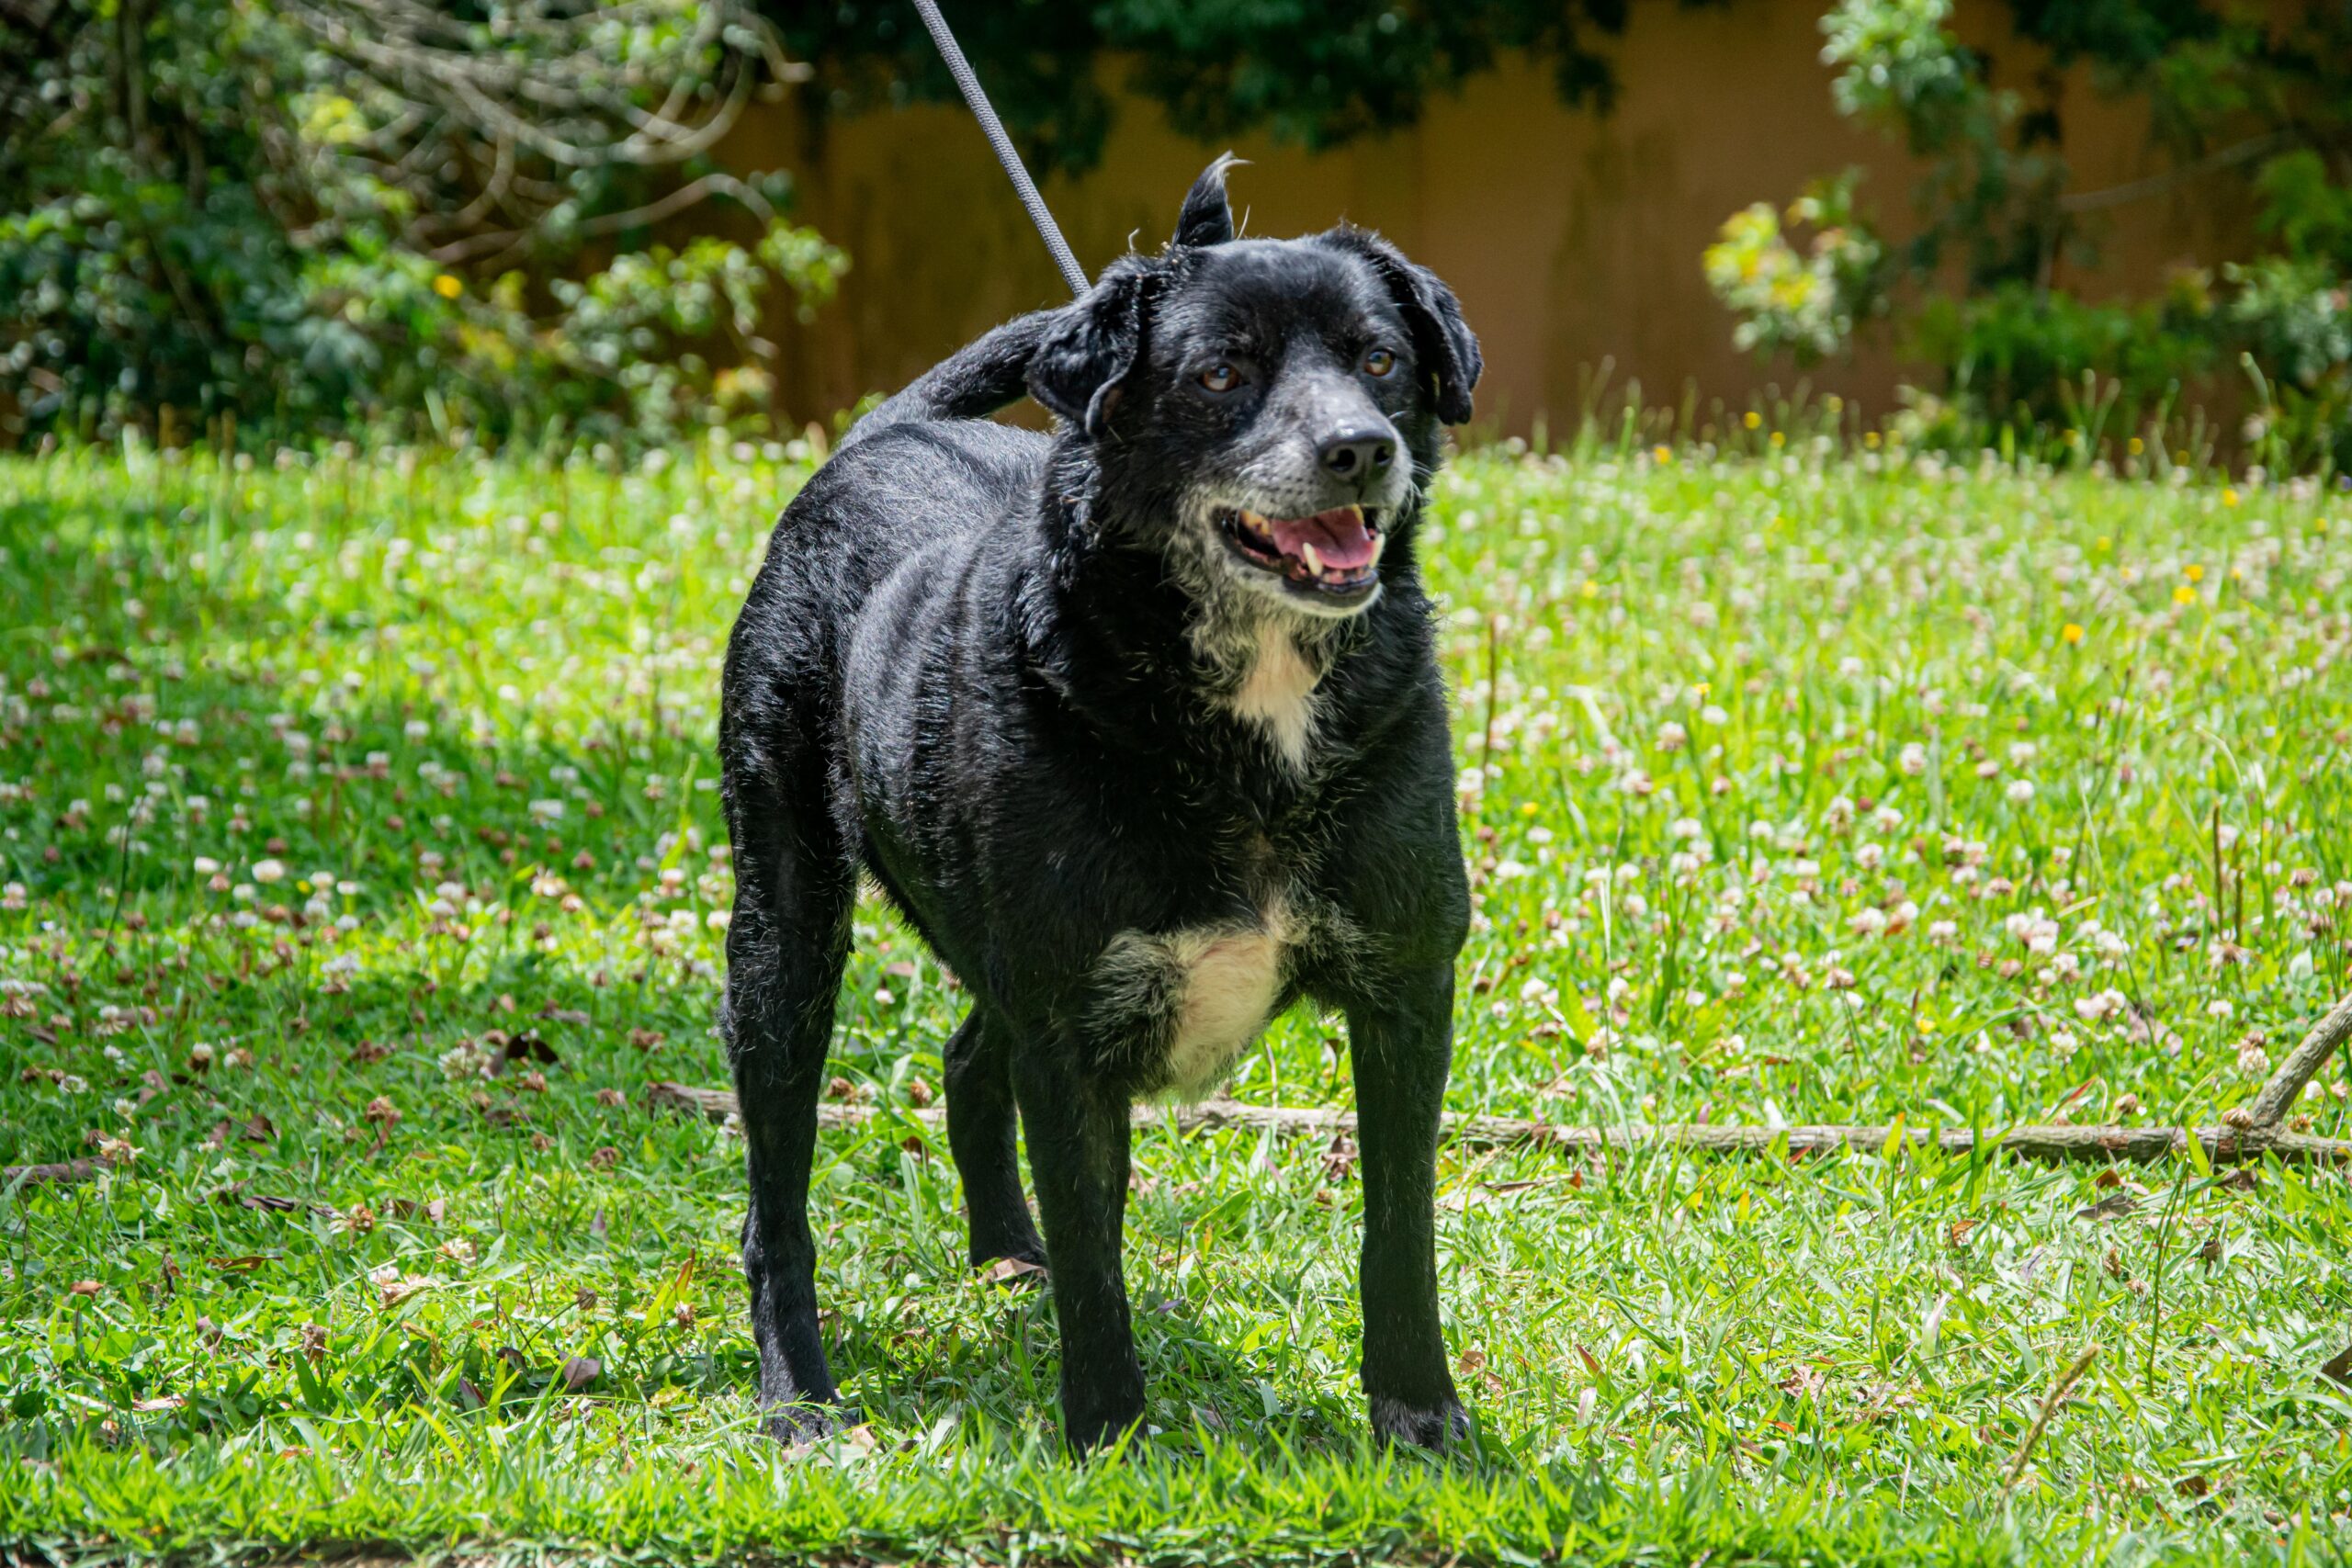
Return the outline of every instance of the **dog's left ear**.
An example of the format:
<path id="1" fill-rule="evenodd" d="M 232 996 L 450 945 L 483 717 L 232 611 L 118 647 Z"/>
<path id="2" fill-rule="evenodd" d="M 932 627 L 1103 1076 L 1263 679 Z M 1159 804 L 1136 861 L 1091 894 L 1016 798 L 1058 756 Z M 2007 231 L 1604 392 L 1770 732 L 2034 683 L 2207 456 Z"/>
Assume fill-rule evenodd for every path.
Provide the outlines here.
<path id="1" fill-rule="evenodd" d="M 1228 243 L 1236 237 L 1226 186 L 1227 170 L 1244 162 L 1229 151 L 1220 155 L 1199 175 L 1188 192 L 1179 216 L 1171 244 L 1178 247 L 1203 247 Z"/>
<path id="2" fill-rule="evenodd" d="M 1125 380 L 1137 361 L 1143 343 L 1148 294 L 1157 271 L 1156 264 L 1132 254 L 1111 265 L 1085 296 L 1065 308 L 1036 345 L 1025 379 L 1033 399 L 1065 421 L 1080 426 L 1091 439 L 1099 439 Z"/>
<path id="3" fill-rule="evenodd" d="M 1433 382 L 1434 410 L 1445 424 L 1466 423 L 1473 414 L 1472 393 L 1484 368 L 1477 339 L 1465 323 L 1454 294 L 1432 271 L 1409 262 L 1395 246 L 1368 231 L 1343 226 L 1319 237 L 1323 242 L 1368 262 L 1381 276 L 1412 332 L 1416 359 Z"/>

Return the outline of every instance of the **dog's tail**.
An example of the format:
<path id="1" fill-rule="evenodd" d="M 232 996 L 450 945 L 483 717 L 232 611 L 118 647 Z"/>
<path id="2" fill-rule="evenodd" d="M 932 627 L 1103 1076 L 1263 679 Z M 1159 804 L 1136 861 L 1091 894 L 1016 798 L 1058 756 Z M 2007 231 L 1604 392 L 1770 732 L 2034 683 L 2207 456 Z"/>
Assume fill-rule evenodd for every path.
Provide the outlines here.
<path id="1" fill-rule="evenodd" d="M 994 330 L 937 365 L 868 412 L 848 432 L 842 444 L 844 447 L 876 432 L 904 423 L 982 418 L 1026 396 L 1026 373 L 1047 328 L 1060 312 L 1042 310 L 1019 318 Z"/>

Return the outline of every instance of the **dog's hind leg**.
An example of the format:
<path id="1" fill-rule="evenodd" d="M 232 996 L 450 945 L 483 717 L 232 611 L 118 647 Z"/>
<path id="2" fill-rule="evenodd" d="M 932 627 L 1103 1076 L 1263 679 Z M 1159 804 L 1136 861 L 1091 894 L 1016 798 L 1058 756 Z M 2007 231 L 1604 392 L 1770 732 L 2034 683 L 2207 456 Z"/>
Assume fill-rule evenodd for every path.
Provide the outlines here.
<path id="1" fill-rule="evenodd" d="M 1069 1051 L 1024 1041 L 1011 1064 L 1046 1240 L 1050 1279 L 1061 1343 L 1060 1399 L 1068 1444 L 1082 1453 L 1114 1438 L 1142 1419 L 1145 1384 L 1134 1346 L 1122 1257 L 1123 1225 L 1129 1172 L 1129 1099 L 1069 1062 Z"/>
<path id="2" fill-rule="evenodd" d="M 848 948 L 855 875 L 819 810 L 797 809 L 763 778 L 729 779 L 729 804 L 738 882 L 728 941 L 728 976 L 722 1018 L 746 1143 L 751 1201 L 742 1234 L 742 1261 L 750 1291 L 752 1325 L 760 1358 L 759 1398 L 770 1434 L 787 1442 L 820 1434 L 830 1424 L 825 1409 L 840 1401 L 820 1342 L 814 1292 L 814 1247 L 806 1213 L 817 1118 L 836 998 Z"/>
<path id="3" fill-rule="evenodd" d="M 965 1191 L 969 1224 L 969 1258 L 975 1266 L 1002 1258 L 1043 1264 L 1046 1252 L 1033 1222 L 1023 1188 L 1016 1145 L 1017 1115 L 1010 1071 L 1010 1036 L 976 1004 L 945 1045 L 946 1117 L 950 1145 Z"/>

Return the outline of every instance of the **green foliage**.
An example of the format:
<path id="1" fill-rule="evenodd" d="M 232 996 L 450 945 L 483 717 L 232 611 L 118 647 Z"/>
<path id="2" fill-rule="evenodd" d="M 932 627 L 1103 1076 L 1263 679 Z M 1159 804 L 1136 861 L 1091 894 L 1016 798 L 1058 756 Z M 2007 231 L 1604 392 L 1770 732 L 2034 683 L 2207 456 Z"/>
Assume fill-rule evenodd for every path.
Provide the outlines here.
<path id="1" fill-rule="evenodd" d="M 2032 96 L 1995 85 L 1990 63 L 1963 47 L 1950 28 L 1951 0 L 1839 0 L 1822 22 L 1838 111 L 1894 134 L 1926 163 L 1916 227 L 1900 248 L 1884 243 L 1869 213 L 1840 211 L 1837 245 L 1891 264 L 1833 270 L 1825 249 L 1801 263 L 1755 207 L 1733 217 L 1705 259 L 1711 285 L 1736 318 L 1740 345 L 1808 361 L 1844 348 L 1860 324 L 1888 314 L 1905 321 L 1905 346 L 1945 373 L 1943 394 L 1974 414 L 1972 423 L 2072 423 L 2088 376 L 2139 410 L 2199 395 L 2256 404 L 2248 443 L 2293 462 L 2352 466 L 2352 344 L 2345 325 L 2345 280 L 2352 275 L 2352 12 L 2318 3 L 2262 24 L 2227 17 L 2193 0 L 2015 0 L 2013 24 L 2061 63 L 2091 61 L 2104 92 L 2143 98 L 2176 165 L 2174 175 L 2109 192 L 2072 190 L 2052 76 L 2035 77 Z M 2054 274 L 2097 271 L 2099 213 L 2206 180 L 2243 178 L 2250 166 L 2259 230 L 2278 252 L 2177 278 L 2157 301 L 2093 305 L 2052 284 Z"/>
<path id="2" fill-rule="evenodd" d="M 0 417 L 17 438 L 57 429 L 100 435 L 175 414 L 182 430 L 228 417 L 245 429 L 294 440 L 363 427 L 466 431 L 492 441 L 559 431 L 659 440 L 703 421 L 754 413 L 775 352 L 759 332 L 766 298 L 780 281 L 807 307 L 825 299 L 845 261 L 837 251 L 775 215 L 776 184 L 720 175 L 693 145 L 726 125 L 764 64 L 751 23 L 717 0 L 670 0 L 607 13 L 524 5 L 469 22 L 453 13 L 353 11 L 264 0 L 55 0 L 45 29 L 1 19 L 0 94 Z M 676 249 L 657 241 L 659 219 L 712 197 L 742 208 L 743 242 L 706 237 Z"/>
<path id="3" fill-rule="evenodd" d="M 58 1560 L 311 1561 L 340 1551 L 657 1562 L 1514 1563 L 2326 1563 L 2352 1544 L 2352 1405 L 2322 1369 L 2352 1337 L 2352 1190 L 2338 1169 L 2259 1165 L 2249 1187 L 2176 1163 L 2135 1170 L 1866 1152 L 1798 1160 L 1446 1146 L 1437 1192 L 1446 1333 L 1483 1449 L 1443 1464 L 1363 1446 L 1355 1276 L 1365 1184 L 1348 1145 L 1139 1128 L 1125 1255 L 1154 1423 L 1120 1463 L 1068 1463 L 1052 1441 L 1059 1346 L 1046 1293 L 974 1276 L 935 1091 L 965 993 L 876 901 L 863 902 L 826 1071 L 869 1122 L 820 1132 L 812 1186 L 825 1338 L 864 1430 L 797 1458 L 759 1439 L 738 1237 L 745 1197 L 740 1134 L 647 1107 L 653 1082 L 724 1083 L 713 1021 L 733 878 L 709 772 L 724 632 L 774 513 L 814 454 L 706 441 L 616 469 L 421 449 L 254 462 L 139 444 L 1 465 L 0 645 L 0 1165 L 108 1157 L 95 1180 L 0 1190 L 0 1538 Z M 1476 921 L 1460 964 L 1452 1110 L 1579 1122 L 2213 1123 L 2352 982 L 2352 820 L 2342 618 L 2352 503 L 2304 483 L 2126 482 L 1831 447 L 1772 423 L 1745 458 L 1594 446 L 1572 461 L 1477 455 L 1446 474 L 1421 551 L 1436 597 Z M 1240 1064 L 1234 1092 L 1254 1103 L 1350 1104 L 1341 1020 L 1299 1012 Z M 2087 1339 L 2103 1353 L 2004 1489 L 2054 1377 Z M 2296 1112 L 2352 1135 L 2336 1072 Z"/>
<path id="4" fill-rule="evenodd" d="M 1721 239 L 1704 254 L 1706 276 L 1718 296 L 1741 318 L 1734 337 L 1738 346 L 1763 354 L 1787 353 L 1803 365 L 1837 352 L 1850 341 L 1860 314 L 1873 311 L 1883 304 L 1885 252 L 1875 235 L 1854 221 L 1853 195 L 1858 176 L 1850 172 L 1838 179 L 1819 182 L 1786 213 L 1788 229 L 1809 228 L 1812 239 L 1802 254 L 1769 204 L 1757 203 L 1724 222 Z"/>
<path id="5" fill-rule="evenodd" d="M 1507 51 L 1523 51 L 1550 67 L 1564 101 L 1607 106 L 1614 92 L 1614 73 L 1592 39 L 1623 32 L 1626 0 L 1464 0 L 1461 4 L 1400 5 L 1392 0 L 1102 0 L 1091 5 L 1028 4 L 945 6 L 944 12 L 1026 157 L 1041 168 L 1081 171 L 1097 162 L 1114 114 L 1103 80 L 1121 72 L 1127 86 L 1164 105 L 1180 130 L 1207 139 L 1261 130 L 1316 149 L 1413 123 L 1430 95 L 1453 88 Z M 796 57 L 813 62 L 825 87 L 824 107 L 847 113 L 912 97 L 956 102 L 956 91 L 921 25 L 901 0 L 847 0 L 820 6 L 768 0 L 770 13 Z"/>

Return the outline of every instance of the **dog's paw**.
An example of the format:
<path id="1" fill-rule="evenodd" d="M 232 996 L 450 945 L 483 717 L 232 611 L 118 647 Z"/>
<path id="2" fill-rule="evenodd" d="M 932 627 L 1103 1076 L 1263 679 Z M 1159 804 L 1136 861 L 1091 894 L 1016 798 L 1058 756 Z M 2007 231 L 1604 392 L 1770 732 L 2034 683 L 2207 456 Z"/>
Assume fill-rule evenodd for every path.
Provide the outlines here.
<path id="1" fill-rule="evenodd" d="M 839 1402 L 823 1403 L 804 1401 L 787 1402 L 765 1401 L 760 1427 L 763 1433 L 789 1450 L 819 1442 L 858 1425 L 858 1411 Z"/>
<path id="2" fill-rule="evenodd" d="M 1375 1395 L 1369 1401 L 1371 1424 L 1375 1437 L 1388 1442 L 1404 1442 L 1432 1450 L 1443 1450 L 1469 1438 L 1472 1429 L 1470 1416 L 1458 1400 L 1448 1398 L 1434 1405 L 1418 1405 Z"/>

